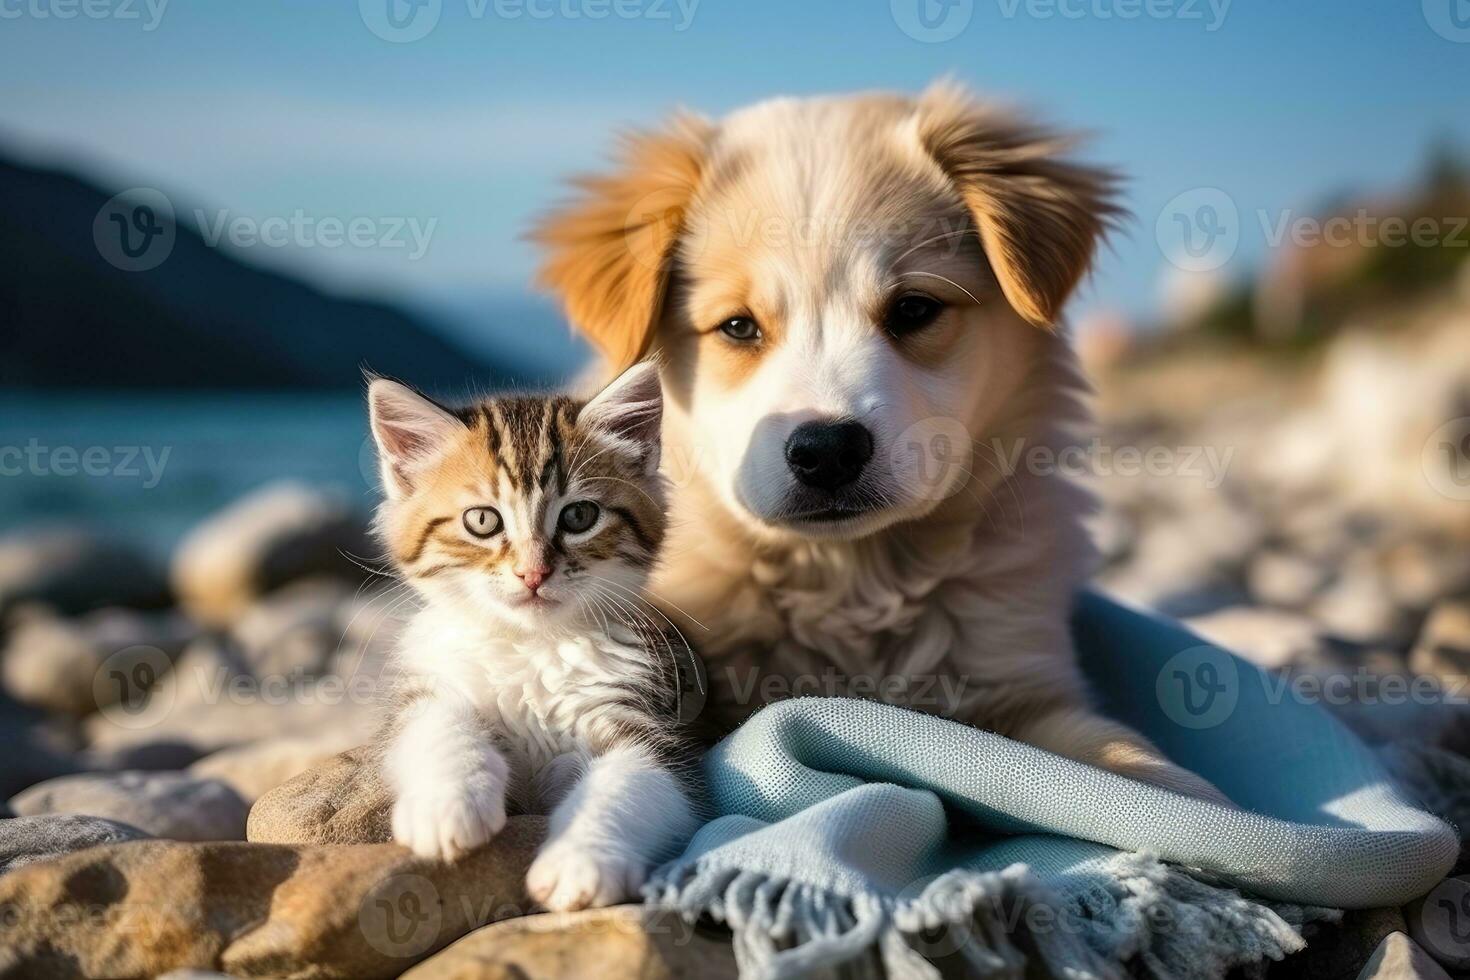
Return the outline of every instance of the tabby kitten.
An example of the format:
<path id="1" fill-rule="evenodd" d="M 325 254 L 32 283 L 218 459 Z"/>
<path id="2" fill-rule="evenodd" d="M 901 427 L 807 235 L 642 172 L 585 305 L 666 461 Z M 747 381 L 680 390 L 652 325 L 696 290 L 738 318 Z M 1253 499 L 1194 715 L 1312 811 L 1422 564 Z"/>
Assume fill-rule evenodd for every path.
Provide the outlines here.
<path id="1" fill-rule="evenodd" d="M 508 800 L 520 811 L 550 811 L 549 834 L 526 877 L 530 895 L 553 911 L 614 904 L 636 894 L 653 864 L 675 852 L 696 827 L 694 811 L 678 770 L 679 681 L 674 653 L 682 648 L 652 626 L 640 593 L 665 533 L 665 490 L 657 474 L 662 404 L 657 368 L 647 364 L 631 368 L 586 405 L 566 397 L 505 397 L 451 412 L 392 380 L 374 379 L 369 390 L 370 415 L 386 496 L 376 523 L 399 571 L 424 602 L 404 631 L 396 655 L 399 695 L 384 735 L 384 767 L 395 798 L 391 821 L 394 838 L 422 856 L 451 860 L 491 839 L 504 826 Z"/>

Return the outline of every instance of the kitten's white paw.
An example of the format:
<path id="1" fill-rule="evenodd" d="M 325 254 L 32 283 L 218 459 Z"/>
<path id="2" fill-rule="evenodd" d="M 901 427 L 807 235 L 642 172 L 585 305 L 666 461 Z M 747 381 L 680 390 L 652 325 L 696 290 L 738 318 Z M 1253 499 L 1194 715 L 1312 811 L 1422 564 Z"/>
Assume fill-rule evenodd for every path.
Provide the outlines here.
<path id="1" fill-rule="evenodd" d="M 504 788 L 495 780 L 482 776 L 477 776 L 457 785 L 410 788 L 394 804 L 391 819 L 394 841 L 409 847 L 419 857 L 452 861 L 492 839 L 506 824 Z"/>
<path id="2" fill-rule="evenodd" d="M 617 853 L 576 844 L 557 842 L 544 847 L 530 866 L 526 880 L 529 895 L 549 911 L 567 911 L 614 905 L 635 897 L 647 877 L 648 868 L 645 862 Z"/>

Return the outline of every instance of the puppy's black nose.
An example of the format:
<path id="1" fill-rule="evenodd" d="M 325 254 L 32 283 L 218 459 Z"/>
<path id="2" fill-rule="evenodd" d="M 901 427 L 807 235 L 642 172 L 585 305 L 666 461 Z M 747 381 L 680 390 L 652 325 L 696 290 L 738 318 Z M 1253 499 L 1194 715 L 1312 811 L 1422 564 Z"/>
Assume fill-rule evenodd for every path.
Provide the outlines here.
<path id="1" fill-rule="evenodd" d="M 801 425 L 793 431 L 786 444 L 785 453 L 789 468 L 800 482 L 811 487 L 831 492 L 855 481 L 873 454 L 873 438 L 864 426 L 856 422 L 834 422 L 812 421 Z"/>

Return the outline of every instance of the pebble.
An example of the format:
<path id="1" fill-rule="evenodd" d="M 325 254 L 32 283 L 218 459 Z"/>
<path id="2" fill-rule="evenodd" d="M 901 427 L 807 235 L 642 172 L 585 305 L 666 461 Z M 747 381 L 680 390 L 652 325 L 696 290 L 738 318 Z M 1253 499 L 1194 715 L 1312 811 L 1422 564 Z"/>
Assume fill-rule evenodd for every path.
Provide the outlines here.
<path id="1" fill-rule="evenodd" d="M 219 780 L 203 779 L 179 772 L 126 771 L 111 773 L 86 773 L 59 777 L 34 785 L 10 799 L 10 807 L 22 817 L 49 814 L 78 814 L 105 818 L 127 824 L 155 837 L 184 841 L 243 840 L 248 808 L 237 792 Z"/>

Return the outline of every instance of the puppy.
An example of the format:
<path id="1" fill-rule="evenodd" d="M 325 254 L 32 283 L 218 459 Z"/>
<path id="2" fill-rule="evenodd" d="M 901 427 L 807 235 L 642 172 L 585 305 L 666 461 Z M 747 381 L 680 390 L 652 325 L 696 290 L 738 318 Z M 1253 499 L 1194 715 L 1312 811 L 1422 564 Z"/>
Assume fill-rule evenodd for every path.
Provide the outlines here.
<path id="1" fill-rule="evenodd" d="M 675 489 L 671 538 L 651 588 L 670 616 L 680 618 L 706 656 L 713 720 L 728 729 L 768 700 L 802 693 L 875 697 L 946 715 L 1107 770 L 1224 803 L 1215 787 L 1171 762 L 1141 735 L 1093 711 L 1068 630 L 1069 605 L 1091 571 L 1094 553 L 1082 523 L 1092 503 L 1083 490 L 1053 473 L 1010 464 L 1075 445 L 1089 421 L 1083 381 L 1057 320 L 1118 211 L 1113 174 L 1068 159 L 1069 139 L 980 103 L 956 85 L 941 82 L 916 98 L 880 94 L 764 101 L 716 123 L 688 115 L 627 139 L 618 169 L 580 181 L 580 195 L 542 221 L 534 235 L 548 252 L 540 277 L 614 370 L 654 353 L 662 360 L 666 403 L 664 466 Z"/>

